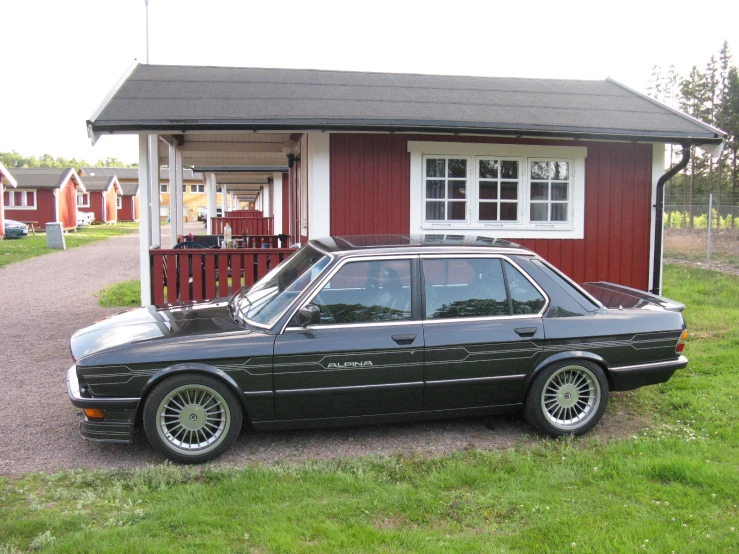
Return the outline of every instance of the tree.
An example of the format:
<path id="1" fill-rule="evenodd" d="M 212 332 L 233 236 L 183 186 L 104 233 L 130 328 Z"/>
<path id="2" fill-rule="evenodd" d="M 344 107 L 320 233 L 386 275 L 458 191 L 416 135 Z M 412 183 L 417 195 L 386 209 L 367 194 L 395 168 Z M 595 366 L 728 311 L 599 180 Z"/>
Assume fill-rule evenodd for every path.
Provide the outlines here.
<path id="1" fill-rule="evenodd" d="M 15 151 L 11 152 L 0 152 L 0 162 L 10 169 L 15 168 L 44 168 L 57 167 L 61 168 L 72 167 L 78 170 L 82 167 L 90 167 L 94 165 L 96 167 L 138 167 L 138 164 L 126 164 L 114 157 L 109 157 L 104 160 L 100 160 L 93 165 L 84 160 L 79 160 L 75 158 L 68 159 L 63 157 L 54 157 L 46 152 L 37 159 L 35 156 L 25 157 Z"/>

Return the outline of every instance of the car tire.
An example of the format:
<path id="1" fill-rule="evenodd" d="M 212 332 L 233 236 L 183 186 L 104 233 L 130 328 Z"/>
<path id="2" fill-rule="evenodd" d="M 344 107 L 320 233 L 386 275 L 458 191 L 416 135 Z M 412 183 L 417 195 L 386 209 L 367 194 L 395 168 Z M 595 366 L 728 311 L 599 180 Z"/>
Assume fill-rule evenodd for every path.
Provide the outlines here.
<path id="1" fill-rule="evenodd" d="M 243 413 L 241 403 L 232 390 L 220 380 L 203 374 L 189 373 L 170 377 L 159 384 L 152 390 L 145 403 L 143 413 L 143 423 L 148 440 L 160 452 L 172 461 L 184 464 L 200 464 L 218 457 L 230 448 L 240 433 L 243 419 Z"/>
<path id="2" fill-rule="evenodd" d="M 528 422 L 539 431 L 553 437 L 568 435 L 583 435 L 593 428 L 601 418 L 607 406 L 609 394 L 608 382 L 602 369 L 594 363 L 582 360 L 569 360 L 556 363 L 544 369 L 537 375 L 526 396 L 524 414 Z"/>

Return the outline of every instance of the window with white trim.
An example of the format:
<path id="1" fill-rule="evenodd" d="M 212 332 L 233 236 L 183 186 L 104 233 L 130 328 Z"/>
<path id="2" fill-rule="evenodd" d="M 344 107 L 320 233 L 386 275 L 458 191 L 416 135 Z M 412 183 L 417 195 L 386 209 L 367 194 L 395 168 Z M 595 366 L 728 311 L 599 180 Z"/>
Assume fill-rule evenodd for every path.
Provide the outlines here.
<path id="1" fill-rule="evenodd" d="M 585 159 L 588 148 L 580 146 L 518 145 L 508 144 L 408 141 L 408 150 L 411 154 L 411 233 L 425 233 L 443 229 L 503 238 L 584 238 Z"/>
<path id="2" fill-rule="evenodd" d="M 168 184 L 164 183 L 160 183 L 160 192 L 163 193 L 168 193 Z"/>
<path id="3" fill-rule="evenodd" d="M 190 192 L 193 193 L 205 193 L 205 186 L 203 185 L 190 185 Z"/>
<path id="4" fill-rule="evenodd" d="M 89 207 L 90 205 L 90 193 L 88 192 L 82 193 L 84 192 L 78 192 L 77 195 L 77 206 L 80 207 Z"/>
<path id="5" fill-rule="evenodd" d="M 122 209 L 122 197 L 120 196 L 116 196 L 116 206 L 118 210 Z"/>
<path id="6" fill-rule="evenodd" d="M 4 202 L 5 208 L 34 210 L 37 207 L 36 190 L 6 190 L 4 193 Z"/>

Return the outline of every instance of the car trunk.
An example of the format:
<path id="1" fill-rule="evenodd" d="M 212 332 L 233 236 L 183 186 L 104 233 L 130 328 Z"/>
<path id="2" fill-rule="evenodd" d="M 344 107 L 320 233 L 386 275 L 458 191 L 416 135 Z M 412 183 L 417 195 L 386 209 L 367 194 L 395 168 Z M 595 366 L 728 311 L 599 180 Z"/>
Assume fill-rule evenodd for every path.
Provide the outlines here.
<path id="1" fill-rule="evenodd" d="M 583 284 L 583 288 L 606 307 L 612 309 L 621 309 L 636 308 L 651 309 L 660 308 L 669 311 L 682 312 L 686 306 L 673 300 L 636 289 L 624 286 L 606 282 L 592 282 Z"/>

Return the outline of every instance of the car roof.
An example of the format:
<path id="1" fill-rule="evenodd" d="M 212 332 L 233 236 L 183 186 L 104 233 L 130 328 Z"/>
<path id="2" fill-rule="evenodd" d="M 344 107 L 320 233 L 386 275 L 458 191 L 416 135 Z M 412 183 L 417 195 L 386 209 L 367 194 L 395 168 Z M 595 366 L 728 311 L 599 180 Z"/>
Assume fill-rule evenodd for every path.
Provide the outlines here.
<path id="1" fill-rule="evenodd" d="M 536 255 L 532 251 L 518 244 L 502 239 L 472 235 L 458 234 L 436 234 L 430 233 L 421 235 L 397 234 L 380 234 L 335 236 L 313 239 L 309 243 L 324 251 L 334 254 L 380 253 L 429 253 L 433 250 L 442 253 L 448 253 L 464 251 L 471 252 L 480 252 L 483 248 L 486 253 L 500 253 L 530 255 Z"/>

